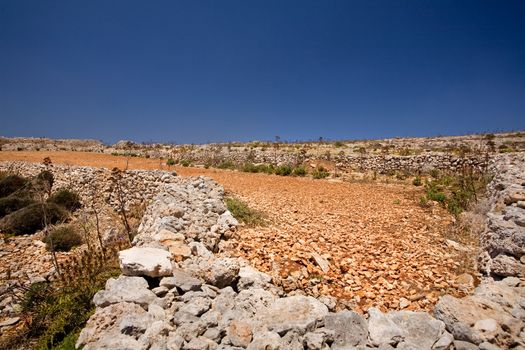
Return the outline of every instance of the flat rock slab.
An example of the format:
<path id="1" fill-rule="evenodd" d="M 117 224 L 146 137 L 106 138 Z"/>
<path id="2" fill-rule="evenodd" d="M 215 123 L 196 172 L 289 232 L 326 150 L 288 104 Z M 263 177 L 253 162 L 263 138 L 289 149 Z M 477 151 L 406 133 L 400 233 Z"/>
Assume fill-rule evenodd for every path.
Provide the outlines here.
<path id="1" fill-rule="evenodd" d="M 171 253 L 163 249 L 144 247 L 135 247 L 119 252 L 120 267 L 124 275 L 131 276 L 140 276 L 159 277 L 170 276 L 172 273 L 172 268 L 170 259 Z"/>
<path id="2" fill-rule="evenodd" d="M 300 334 L 304 334 L 309 331 L 312 331 L 316 326 L 317 322 L 321 321 L 328 313 L 328 308 L 316 299 L 309 296 L 291 296 L 289 297 L 281 298 L 274 301 L 267 309 L 263 311 L 259 319 L 259 326 L 282 335 L 291 330 L 295 330 Z"/>
<path id="3" fill-rule="evenodd" d="M 156 295 L 152 291 L 148 289 L 148 283 L 143 277 L 131 277 L 122 275 L 115 279 L 111 278 L 106 283 L 106 289 L 96 293 L 93 299 L 93 301 L 97 307 L 103 307 L 122 302 L 128 302 L 138 304 L 144 308 L 145 308 L 157 299 Z"/>

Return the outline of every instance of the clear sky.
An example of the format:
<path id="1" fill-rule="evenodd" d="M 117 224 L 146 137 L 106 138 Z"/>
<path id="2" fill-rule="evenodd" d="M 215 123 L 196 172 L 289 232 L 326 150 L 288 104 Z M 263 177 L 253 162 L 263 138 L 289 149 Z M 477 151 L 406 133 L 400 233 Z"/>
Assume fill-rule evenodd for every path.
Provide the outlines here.
<path id="1" fill-rule="evenodd" d="M 402 136 L 420 136 L 525 129 L 525 1 L 401 0 L 326 1 L 242 0 L 135 1 L 131 0 L 48 1 L 0 0 L 0 136 L 43 136 L 57 138 L 97 138 L 111 143 L 117 140 L 195 142 L 242 140 L 272 140 L 278 135 L 284 140 L 375 138 Z"/>

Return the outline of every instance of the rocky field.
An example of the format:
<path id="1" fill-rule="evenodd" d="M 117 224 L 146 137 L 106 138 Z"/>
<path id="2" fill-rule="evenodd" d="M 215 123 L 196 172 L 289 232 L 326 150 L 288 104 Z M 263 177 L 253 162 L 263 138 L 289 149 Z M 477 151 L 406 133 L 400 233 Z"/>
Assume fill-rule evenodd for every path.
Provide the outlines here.
<path id="1" fill-rule="evenodd" d="M 188 167 L 170 167 L 156 159 L 121 157 L 98 153 L 1 151 L 0 160 L 41 162 L 43 157 L 51 157 L 59 181 L 79 189 L 85 199 L 91 183 L 96 182 L 103 188 L 108 171 L 76 165 L 126 169 L 129 203 L 147 206 L 131 248 L 120 253 L 121 277 L 107 281 L 106 288 L 95 296 L 96 311 L 81 334 L 77 345 L 89 349 L 337 349 L 391 348 L 406 349 L 524 349 L 525 292 L 525 208 L 525 158 L 521 152 L 491 156 L 486 165 L 495 177 L 489 185 L 488 198 L 472 215 L 481 218 L 479 240 L 458 234 L 457 226 L 467 215 L 456 218 L 436 203 L 421 205 L 422 188 L 403 180 L 346 182 L 336 178 L 323 180 Z M 1 241 L 0 263 L 3 280 L 17 279 L 23 273 L 30 280 L 50 273 L 49 257 L 35 236 L 10 238 Z M 240 198 L 252 208 L 264 214 L 266 223 L 258 226 L 240 225 L 227 209 L 223 201 L 225 196 Z M 3 298 L 4 328 L 15 324 L 16 301 Z M 35 171 L 41 166 L 24 163 L 3 163 L 3 167 L 23 173 Z M 110 188 L 102 189 L 108 208 L 116 204 Z M 204 175 L 213 178 L 191 177 L 187 175 Z"/>

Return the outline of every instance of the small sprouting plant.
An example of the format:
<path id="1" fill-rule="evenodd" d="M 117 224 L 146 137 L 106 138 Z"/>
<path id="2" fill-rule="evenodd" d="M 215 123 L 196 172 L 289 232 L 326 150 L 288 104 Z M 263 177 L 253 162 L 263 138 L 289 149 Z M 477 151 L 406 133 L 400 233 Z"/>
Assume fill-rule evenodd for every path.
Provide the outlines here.
<path id="1" fill-rule="evenodd" d="M 422 186 L 422 181 L 421 177 L 418 176 L 413 179 L 412 184 L 415 186 Z"/>

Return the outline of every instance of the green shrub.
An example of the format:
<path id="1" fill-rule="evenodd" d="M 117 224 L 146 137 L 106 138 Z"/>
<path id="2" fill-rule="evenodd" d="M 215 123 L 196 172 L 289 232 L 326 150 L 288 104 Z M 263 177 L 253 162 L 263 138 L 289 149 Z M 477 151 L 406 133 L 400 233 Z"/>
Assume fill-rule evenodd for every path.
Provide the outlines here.
<path id="1" fill-rule="evenodd" d="M 259 171 L 259 170 L 258 166 L 257 166 L 252 163 L 245 163 L 242 168 L 242 171 L 245 172 L 254 173 L 258 173 Z"/>
<path id="2" fill-rule="evenodd" d="M 35 182 L 34 187 L 38 190 L 49 192 L 50 192 L 53 186 L 54 182 L 54 178 L 53 174 L 49 171 L 48 170 L 44 170 L 37 175 L 34 182 Z"/>
<path id="3" fill-rule="evenodd" d="M 421 177 L 417 176 L 417 177 L 413 179 L 412 184 L 415 186 L 421 186 L 422 184 L 422 182 Z"/>
<path id="4" fill-rule="evenodd" d="M 295 176 L 300 176 L 302 177 L 306 175 L 307 174 L 306 170 L 303 166 L 299 166 L 299 167 L 294 168 L 292 174 Z"/>
<path id="5" fill-rule="evenodd" d="M 344 143 L 339 141 L 336 141 L 334 144 L 335 147 L 338 148 L 343 147 L 344 145 Z"/>
<path id="6" fill-rule="evenodd" d="M 477 194 L 484 190 L 490 179 L 486 176 L 470 168 L 466 168 L 459 172 L 441 176 L 425 184 L 426 195 L 426 199 L 435 201 L 440 203 L 452 214 L 457 215 L 469 208 L 470 203 L 477 200 Z"/>
<path id="7" fill-rule="evenodd" d="M 71 191 L 67 189 L 60 189 L 52 194 L 48 199 L 48 203 L 53 203 L 61 206 L 68 210 L 68 211 L 73 212 L 81 207 L 80 196 L 75 192 Z"/>
<path id="8" fill-rule="evenodd" d="M 1 218 L 7 215 L 25 207 L 35 202 L 31 199 L 22 197 L 14 196 L 8 197 L 0 198 L 0 218 Z"/>
<path id="9" fill-rule="evenodd" d="M 180 164 L 184 167 L 189 167 L 191 165 L 191 161 L 186 159 L 184 159 L 180 161 Z"/>
<path id="10" fill-rule="evenodd" d="M 33 234 L 44 227 L 44 212 L 41 203 L 33 203 L 17 211 L 7 215 L 0 220 L 0 231 L 1 231 L 7 234 L 16 235 Z M 56 224 L 66 220 L 68 216 L 67 211 L 62 207 L 53 203 L 44 204 L 48 224 Z"/>
<path id="11" fill-rule="evenodd" d="M 76 231 L 75 227 L 72 225 L 61 225 L 53 228 L 43 240 L 46 245 L 47 250 L 52 251 L 50 250 L 66 252 L 69 251 L 74 247 L 82 244 L 82 239 L 80 235 Z"/>
<path id="12" fill-rule="evenodd" d="M 166 161 L 166 163 L 168 166 L 172 166 L 176 164 L 175 163 L 174 159 L 170 158 Z"/>
<path id="13" fill-rule="evenodd" d="M 318 166 L 312 173 L 312 175 L 314 179 L 321 179 L 325 178 L 329 176 L 329 172 L 322 166 Z"/>
<path id="14" fill-rule="evenodd" d="M 228 209 L 237 220 L 249 226 L 253 226 L 262 225 L 265 223 L 265 216 L 260 212 L 252 209 L 248 207 L 246 203 L 236 198 L 228 197 L 224 199 Z"/>
<path id="15" fill-rule="evenodd" d="M 260 164 L 262 165 L 258 165 L 258 172 L 266 173 L 267 174 L 271 174 L 275 173 L 275 167 L 271 164 Z"/>
<path id="16" fill-rule="evenodd" d="M 11 174 L 13 175 L 8 175 L 1 180 L 0 181 L 0 197 L 5 197 L 13 193 L 22 189 L 28 185 L 28 180 L 18 175 Z"/>
<path id="17" fill-rule="evenodd" d="M 235 165 L 233 161 L 229 160 L 228 161 L 224 161 L 218 164 L 217 167 L 217 168 L 222 169 L 228 169 L 232 170 L 235 169 Z"/>
<path id="18" fill-rule="evenodd" d="M 292 169 L 290 166 L 286 165 L 281 165 L 283 166 L 277 166 L 279 167 L 275 168 L 275 174 L 278 175 L 283 176 L 287 176 L 291 174 L 292 173 Z"/>

